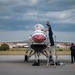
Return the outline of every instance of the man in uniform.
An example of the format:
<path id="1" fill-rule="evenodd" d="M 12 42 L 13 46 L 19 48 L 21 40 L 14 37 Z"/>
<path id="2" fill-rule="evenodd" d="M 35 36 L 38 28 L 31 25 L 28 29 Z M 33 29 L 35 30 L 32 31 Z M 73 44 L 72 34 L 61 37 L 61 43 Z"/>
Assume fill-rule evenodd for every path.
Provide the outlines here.
<path id="1" fill-rule="evenodd" d="M 51 45 L 49 46 L 54 46 L 53 34 L 51 26 L 49 22 L 46 22 L 47 28 L 48 29 L 44 30 L 50 32 L 48 33 L 50 42 Z"/>
<path id="2" fill-rule="evenodd" d="M 70 48 L 71 52 L 71 62 L 72 64 L 75 60 L 75 48 L 74 43 L 72 43 Z"/>

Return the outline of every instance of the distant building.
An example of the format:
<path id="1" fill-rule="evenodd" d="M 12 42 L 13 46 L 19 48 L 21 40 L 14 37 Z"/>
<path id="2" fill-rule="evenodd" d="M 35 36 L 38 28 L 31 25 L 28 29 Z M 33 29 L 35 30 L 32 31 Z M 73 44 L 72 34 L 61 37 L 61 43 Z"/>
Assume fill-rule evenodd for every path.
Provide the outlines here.
<path id="1" fill-rule="evenodd" d="M 21 48 L 28 47 L 28 43 L 20 43 L 22 42 L 18 43 L 19 42 L 16 43 L 12 42 L 14 43 L 8 42 L 0 42 L 0 47 L 2 44 L 6 44 L 11 48 Z"/>
<path id="2" fill-rule="evenodd" d="M 70 48 L 71 44 L 72 43 L 58 43 L 57 42 L 56 47 L 63 48 Z"/>
<path id="3" fill-rule="evenodd" d="M 20 42 L 0 42 L 0 46 L 5 43 L 9 45 L 10 48 L 24 48 L 27 47 L 25 48 L 29 47 L 28 43 L 29 45 L 29 40 L 26 41 Z M 63 42 L 62 44 L 62 42 L 58 43 L 60 42 L 56 43 L 56 47 L 61 48 L 70 48 L 71 44 L 72 43 L 67 43 Z M 75 45 L 75 44 L 74 43 L 74 45 Z"/>
<path id="4" fill-rule="evenodd" d="M 57 44 L 56 47 L 61 48 L 66 48 L 66 46 L 62 44 Z"/>
<path id="5" fill-rule="evenodd" d="M 25 48 L 23 47 L 28 46 L 28 43 L 16 43 L 12 46 L 15 48 Z"/>

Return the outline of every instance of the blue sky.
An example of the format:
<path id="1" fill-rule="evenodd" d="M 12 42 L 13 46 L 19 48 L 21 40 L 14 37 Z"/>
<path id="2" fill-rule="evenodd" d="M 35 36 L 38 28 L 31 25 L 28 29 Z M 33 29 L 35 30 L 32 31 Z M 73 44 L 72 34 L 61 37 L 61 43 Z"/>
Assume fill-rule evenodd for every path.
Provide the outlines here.
<path id="1" fill-rule="evenodd" d="M 51 24 L 53 31 L 54 34 L 53 37 L 56 36 L 56 40 L 58 41 L 65 42 L 75 42 L 75 0 L 0 0 L 0 42 L 4 42 L 21 41 L 28 40 L 29 36 L 30 35 L 32 34 L 34 27 L 35 24 L 40 23 L 44 25 L 46 29 L 46 24 L 45 26 L 46 21 L 49 21 Z"/>

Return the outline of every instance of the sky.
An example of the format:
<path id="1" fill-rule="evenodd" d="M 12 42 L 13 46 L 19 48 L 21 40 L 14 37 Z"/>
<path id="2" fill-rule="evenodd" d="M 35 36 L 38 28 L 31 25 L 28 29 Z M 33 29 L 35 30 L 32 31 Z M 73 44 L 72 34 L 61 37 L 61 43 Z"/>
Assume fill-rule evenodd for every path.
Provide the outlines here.
<path id="1" fill-rule="evenodd" d="M 32 33 L 34 29 L 34 26 L 39 23 L 43 25 L 46 29 L 47 28 L 46 26 L 46 22 L 49 21 L 51 25 L 53 32 L 53 39 L 55 35 L 56 37 L 56 41 L 61 42 L 75 42 L 75 0 L 0 0 L 0 42 L 11 42 L 24 41 L 29 39 L 29 37 Z"/>

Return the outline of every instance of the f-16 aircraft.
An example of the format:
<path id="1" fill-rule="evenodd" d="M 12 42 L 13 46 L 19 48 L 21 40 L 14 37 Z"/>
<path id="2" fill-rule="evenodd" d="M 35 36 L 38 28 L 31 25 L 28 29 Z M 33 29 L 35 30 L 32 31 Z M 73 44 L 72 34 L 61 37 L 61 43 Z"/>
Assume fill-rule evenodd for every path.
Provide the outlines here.
<path id="1" fill-rule="evenodd" d="M 27 52 L 29 51 L 26 51 L 25 60 L 26 61 L 28 62 L 29 58 L 33 55 L 35 55 L 35 63 L 34 61 L 33 65 L 40 65 L 40 60 L 39 59 L 40 53 L 41 53 L 48 58 L 47 63 L 47 65 L 48 67 L 49 59 L 52 55 L 51 54 L 51 47 L 48 47 L 51 45 L 49 45 L 47 36 L 44 31 L 44 26 L 41 24 L 37 24 L 34 26 L 34 30 L 31 36 L 29 37 L 30 41 L 29 47 L 30 49 L 30 53 Z M 28 54 L 27 55 L 27 53 L 28 53 Z M 52 60 L 53 60 L 53 59 L 52 58 Z"/>

